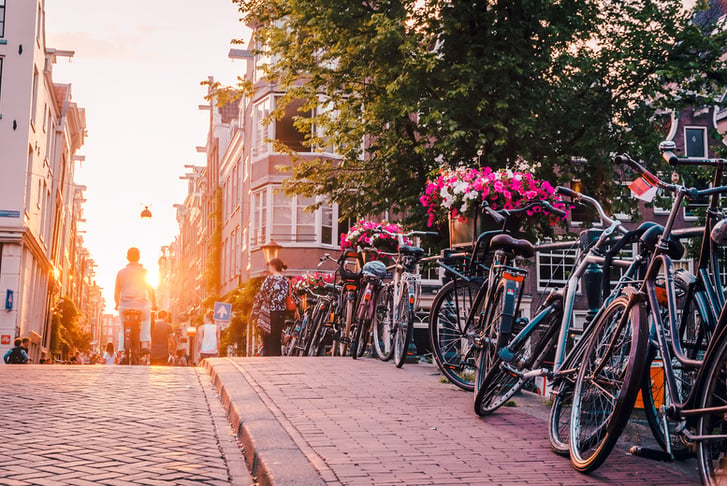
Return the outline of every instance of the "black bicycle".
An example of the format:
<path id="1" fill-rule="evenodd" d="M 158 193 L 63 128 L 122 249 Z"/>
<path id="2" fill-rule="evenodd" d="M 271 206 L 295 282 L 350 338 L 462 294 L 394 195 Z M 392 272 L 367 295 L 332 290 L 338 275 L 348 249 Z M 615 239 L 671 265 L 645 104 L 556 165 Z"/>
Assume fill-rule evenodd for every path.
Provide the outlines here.
<path id="1" fill-rule="evenodd" d="M 429 321 L 429 334 L 434 358 L 442 374 L 459 387 L 468 391 L 475 390 L 476 376 L 484 377 L 494 361 L 496 351 L 506 343 L 498 336 L 499 324 L 503 315 L 511 325 L 516 318 L 512 311 L 519 306 L 520 296 L 509 294 L 505 288 L 490 284 L 500 282 L 507 273 L 513 279 L 521 278 L 512 262 L 519 258 L 528 258 L 534 254 L 533 245 L 526 240 L 514 238 L 512 234 L 519 225 L 520 217 L 531 213 L 536 208 L 541 208 L 554 215 L 562 217 L 566 214 L 546 201 L 535 201 L 522 208 L 495 211 L 485 206 L 484 211 L 500 225 L 500 229 L 482 232 L 477 238 L 471 252 L 457 253 L 447 251 L 439 263 L 449 281 L 439 290 L 432 304 Z M 455 262 L 463 260 L 465 265 L 458 266 Z"/>

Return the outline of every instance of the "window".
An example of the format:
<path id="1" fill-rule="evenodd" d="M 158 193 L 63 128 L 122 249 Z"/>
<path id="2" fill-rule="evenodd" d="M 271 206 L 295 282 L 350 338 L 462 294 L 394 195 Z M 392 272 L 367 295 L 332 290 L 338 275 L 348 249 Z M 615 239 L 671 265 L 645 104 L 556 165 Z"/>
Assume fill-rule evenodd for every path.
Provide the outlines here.
<path id="1" fill-rule="evenodd" d="M 543 290 L 551 288 L 560 288 L 565 285 L 575 264 L 577 255 L 577 249 L 568 249 L 564 250 L 555 250 L 547 252 L 537 252 L 537 275 L 538 289 Z"/>
<path id="2" fill-rule="evenodd" d="M 254 246 L 262 245 L 268 240 L 266 239 L 267 233 L 267 189 L 262 190 L 252 194 L 252 212 L 253 216 L 252 220 L 251 245 Z"/>
<path id="3" fill-rule="evenodd" d="M 287 196 L 278 188 L 268 187 L 254 193 L 252 197 L 252 211 L 251 246 L 259 246 L 271 239 L 279 243 L 288 244 L 313 244 L 334 245 L 338 236 L 334 232 L 333 223 L 337 218 L 337 209 L 330 203 L 325 203 L 313 212 L 305 209 L 316 202 L 315 198 L 299 196 Z"/>
<path id="4" fill-rule="evenodd" d="M 31 119 L 31 123 L 35 126 L 35 120 L 37 109 L 38 87 L 38 81 L 39 75 L 36 67 L 34 71 L 32 85 L 32 94 Z"/>
<path id="5" fill-rule="evenodd" d="M 299 111 L 303 104 L 303 100 L 294 100 L 286 104 L 284 116 L 275 122 L 275 140 L 283 144 L 292 150 L 298 152 L 305 152 L 310 151 L 310 146 L 305 144 L 305 135 L 295 125 L 295 120 L 301 117 L 307 118 L 311 117 L 311 111 Z M 283 97 L 277 97 L 275 102 L 280 102 Z"/>
<path id="6" fill-rule="evenodd" d="M 686 157 L 699 157 L 703 158 L 707 156 L 706 135 L 706 127 L 687 127 L 685 130 L 685 141 Z"/>
<path id="7" fill-rule="evenodd" d="M 269 113 L 269 109 L 267 105 L 267 100 L 255 105 L 254 114 L 254 118 L 255 136 L 253 148 L 255 155 L 262 155 L 269 152 L 269 145 L 267 141 L 270 138 L 269 133 L 269 129 L 270 125 L 266 123 L 266 118 Z"/>
<path id="8" fill-rule="evenodd" d="M 4 38 L 5 20 L 5 12 L 6 0 L 0 0 L 0 38 Z M 1 63 L 2 59 L 0 59 Z"/>

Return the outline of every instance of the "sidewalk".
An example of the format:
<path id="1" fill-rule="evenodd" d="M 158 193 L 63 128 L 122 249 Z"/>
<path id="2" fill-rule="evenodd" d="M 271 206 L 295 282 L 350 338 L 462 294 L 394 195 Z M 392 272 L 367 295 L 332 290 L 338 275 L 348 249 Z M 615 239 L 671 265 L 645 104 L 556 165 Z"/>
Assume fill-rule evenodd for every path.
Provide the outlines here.
<path id="1" fill-rule="evenodd" d="M 374 359 L 284 358 L 218 358 L 204 361 L 243 449 L 245 460 L 259 484 L 291 485 L 358 484 L 445 485 L 477 484 L 650 485 L 699 485 L 695 460 L 677 464 L 664 464 L 628 455 L 625 443 L 615 450 L 602 467 L 589 476 L 573 471 L 568 459 L 550 452 L 547 436 L 547 409 L 537 397 L 523 395 L 515 398 L 517 406 L 505 408 L 486 418 L 478 418 L 472 409 L 472 396 L 441 380 L 436 366 L 425 364 L 406 364 L 402 370 Z"/>

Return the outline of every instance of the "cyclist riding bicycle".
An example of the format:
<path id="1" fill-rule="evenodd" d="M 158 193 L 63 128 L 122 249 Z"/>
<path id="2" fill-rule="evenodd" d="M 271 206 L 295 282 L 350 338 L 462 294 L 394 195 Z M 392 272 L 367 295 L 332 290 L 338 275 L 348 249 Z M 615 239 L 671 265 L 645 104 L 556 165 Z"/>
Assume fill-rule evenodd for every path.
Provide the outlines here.
<path id="1" fill-rule="evenodd" d="M 116 278 L 114 299 L 123 323 L 123 315 L 125 311 L 134 310 L 141 312 L 141 319 L 140 340 L 142 350 L 149 350 L 151 339 L 151 311 L 156 309 L 155 294 L 153 288 L 147 283 L 147 270 L 139 263 L 140 255 L 138 248 L 132 247 L 127 252 L 128 265 L 119 271 Z"/>

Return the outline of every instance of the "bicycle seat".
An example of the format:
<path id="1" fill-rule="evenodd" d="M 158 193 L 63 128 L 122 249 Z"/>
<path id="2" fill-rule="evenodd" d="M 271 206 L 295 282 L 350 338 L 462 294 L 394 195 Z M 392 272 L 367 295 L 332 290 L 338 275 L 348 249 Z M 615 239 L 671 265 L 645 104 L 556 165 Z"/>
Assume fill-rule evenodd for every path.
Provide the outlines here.
<path id="1" fill-rule="evenodd" d="M 403 255 L 412 256 L 418 258 L 424 257 L 424 251 L 422 248 L 410 246 L 399 246 L 399 252 Z"/>
<path id="2" fill-rule="evenodd" d="M 644 232 L 640 239 L 641 245 L 650 252 L 653 252 L 664 230 L 663 226 L 657 224 Z M 671 237 L 668 241 L 668 248 L 666 253 L 671 259 L 676 260 L 681 259 L 684 254 L 685 249 L 681 242 Z"/>
<path id="3" fill-rule="evenodd" d="M 382 279 L 386 277 L 386 268 L 385 264 L 379 261 L 372 261 L 365 264 L 362 270 L 363 275 L 377 278 Z"/>
<path id="4" fill-rule="evenodd" d="M 719 246 L 727 246 L 727 219 L 723 219 L 713 226 L 711 233 L 711 238 L 714 243 Z"/>
<path id="5" fill-rule="evenodd" d="M 518 239 L 506 234 L 499 234 L 490 239 L 489 248 L 493 250 L 503 249 L 504 250 L 509 250 L 515 253 L 515 255 L 527 258 L 532 257 L 535 253 L 534 247 L 529 241 L 522 239 Z"/>

